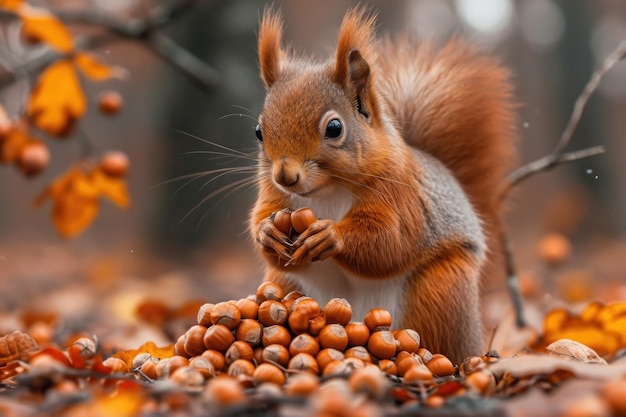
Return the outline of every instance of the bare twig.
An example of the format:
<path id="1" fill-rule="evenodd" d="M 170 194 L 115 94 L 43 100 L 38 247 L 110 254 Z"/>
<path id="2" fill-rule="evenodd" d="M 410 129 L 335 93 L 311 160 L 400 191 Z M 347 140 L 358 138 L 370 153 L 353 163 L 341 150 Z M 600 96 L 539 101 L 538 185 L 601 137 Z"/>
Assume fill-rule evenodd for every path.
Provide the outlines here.
<path id="1" fill-rule="evenodd" d="M 522 166 L 510 173 L 508 177 L 509 183 L 502 195 L 503 199 L 513 187 L 534 174 L 549 170 L 561 164 L 597 155 L 604 153 L 604 146 L 596 146 L 573 152 L 565 152 L 578 125 L 588 100 L 595 91 L 605 74 L 619 62 L 626 57 L 626 39 L 605 59 L 602 64 L 593 74 L 576 101 L 570 118 L 555 148 L 552 153 Z M 519 284 L 514 263 L 514 258 L 511 248 L 510 240 L 504 231 L 500 237 L 505 264 L 507 285 L 512 300 L 516 315 L 516 322 L 519 327 L 525 326 L 525 321 L 523 317 L 523 308 L 522 299 L 519 289 Z"/>

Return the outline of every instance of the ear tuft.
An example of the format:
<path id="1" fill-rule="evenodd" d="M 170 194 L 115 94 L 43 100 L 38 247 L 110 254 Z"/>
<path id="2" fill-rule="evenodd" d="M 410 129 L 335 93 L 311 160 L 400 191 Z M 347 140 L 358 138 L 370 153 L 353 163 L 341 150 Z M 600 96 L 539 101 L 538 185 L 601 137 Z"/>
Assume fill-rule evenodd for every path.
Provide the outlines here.
<path id="1" fill-rule="evenodd" d="M 369 68 L 367 61 L 373 62 L 376 58 L 375 51 L 376 47 L 375 28 L 376 16 L 368 13 L 367 9 L 363 8 L 353 8 L 348 11 L 345 16 L 339 31 L 336 55 L 335 72 L 334 76 L 336 82 L 343 86 L 347 87 L 347 83 L 352 81 L 353 59 L 355 65 L 357 60 L 360 68 L 364 63 L 368 70 L 366 75 L 369 75 Z M 351 56 L 356 49 L 358 56 Z"/>
<path id="2" fill-rule="evenodd" d="M 283 52 L 281 48 L 282 28 L 282 20 L 280 12 L 268 7 L 264 11 L 260 27 L 258 43 L 258 48 L 261 77 L 265 84 L 266 88 L 270 88 L 276 81 L 280 74 L 280 63 L 283 56 Z"/>

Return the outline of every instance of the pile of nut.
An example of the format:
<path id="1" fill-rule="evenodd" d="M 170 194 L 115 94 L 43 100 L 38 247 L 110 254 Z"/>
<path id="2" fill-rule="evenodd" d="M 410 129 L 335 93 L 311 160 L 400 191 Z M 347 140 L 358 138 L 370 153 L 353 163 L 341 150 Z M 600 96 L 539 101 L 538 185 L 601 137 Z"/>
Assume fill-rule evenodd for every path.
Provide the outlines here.
<path id="1" fill-rule="evenodd" d="M 466 364 L 459 369 L 445 356 L 420 347 L 420 335 L 412 329 L 390 330 L 393 319 L 387 310 L 376 308 L 369 311 L 362 322 L 352 321 L 352 308 L 345 299 L 335 298 L 322 306 L 314 299 L 296 291 L 284 294 L 282 288 L 273 282 L 265 282 L 259 286 L 256 294 L 237 300 L 202 305 L 198 312 L 197 323 L 189 328 L 175 343 L 175 356 L 168 358 L 153 358 L 147 353 L 138 354 L 133 361 L 133 371 L 146 380 L 168 380 L 185 387 L 200 390 L 218 406 L 244 402 L 247 388 L 269 390 L 279 396 L 307 397 L 318 395 L 326 383 L 345 384 L 345 407 L 349 407 L 353 398 L 361 394 L 381 402 L 441 406 L 445 401 L 444 395 L 433 395 L 442 382 L 452 381 L 456 384 L 454 392 L 471 389 L 484 393 L 496 383 L 491 373 L 475 372 L 465 378 L 458 378 L 471 368 L 479 369 L 484 358 L 472 358 L 480 363 Z M 105 360 L 105 365 L 122 370 L 126 365 L 116 357 Z"/>

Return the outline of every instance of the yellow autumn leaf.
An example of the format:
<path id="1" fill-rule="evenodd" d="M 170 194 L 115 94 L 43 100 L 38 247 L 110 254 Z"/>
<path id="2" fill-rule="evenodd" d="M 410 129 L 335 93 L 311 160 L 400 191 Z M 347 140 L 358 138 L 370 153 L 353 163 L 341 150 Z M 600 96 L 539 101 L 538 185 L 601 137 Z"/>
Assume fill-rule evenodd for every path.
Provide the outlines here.
<path id="1" fill-rule="evenodd" d="M 69 192 L 63 194 L 54 200 L 52 212 L 52 220 L 58 233 L 67 238 L 74 237 L 86 229 L 93 221 L 97 215 L 99 207 L 98 199 L 86 197 L 75 192 Z"/>
<path id="2" fill-rule="evenodd" d="M 24 145 L 28 144 L 29 138 L 28 132 L 20 126 L 14 126 L 0 141 L 0 163 L 9 163 L 15 161 L 18 157 Z"/>
<path id="3" fill-rule="evenodd" d="M 157 347 L 154 342 L 148 341 L 141 346 L 137 349 L 122 351 L 116 353 L 113 356 L 123 360 L 127 365 L 128 367 L 132 369 L 133 360 L 138 354 L 143 353 L 149 353 L 152 357 L 161 359 L 165 358 L 169 358 L 175 355 L 174 344 L 161 347 Z"/>
<path id="4" fill-rule="evenodd" d="M 62 136 L 69 133 L 76 119 L 80 118 L 85 112 L 87 103 L 75 70 L 71 62 L 67 60 L 60 60 L 49 66 L 41 75 L 36 86 L 31 94 L 27 110 L 29 115 L 37 126 L 51 135 Z"/>
<path id="5" fill-rule="evenodd" d="M 99 168 L 95 168 L 92 172 L 92 178 L 94 185 L 102 195 L 110 200 L 115 204 L 121 208 L 127 208 L 130 204 L 130 199 L 125 180 L 121 177 L 115 177 L 107 175 Z"/>
<path id="6" fill-rule="evenodd" d="M 72 51 L 74 47 L 72 36 L 64 24 L 53 15 L 44 9 L 32 7 L 20 7 L 18 12 L 23 24 L 23 33 L 27 38 L 46 43 L 56 50 L 62 53 L 68 53 Z"/>
<path id="7" fill-rule="evenodd" d="M 2 8 L 17 12 L 22 5 L 23 4 L 23 0 L 0 0 L 0 8 Z"/>
<path id="8" fill-rule="evenodd" d="M 79 52 L 74 57 L 74 61 L 80 70 L 89 78 L 94 81 L 102 81 L 114 77 L 119 78 L 123 77 L 124 72 L 120 67 L 110 66 L 100 60 L 95 54 L 88 52 Z"/>

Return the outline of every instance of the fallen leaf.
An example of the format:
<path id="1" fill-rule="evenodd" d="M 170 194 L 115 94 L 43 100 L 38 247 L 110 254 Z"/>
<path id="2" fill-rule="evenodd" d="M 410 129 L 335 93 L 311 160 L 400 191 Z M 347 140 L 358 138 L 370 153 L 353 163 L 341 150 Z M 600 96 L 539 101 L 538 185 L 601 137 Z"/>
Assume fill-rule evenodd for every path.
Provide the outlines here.
<path id="1" fill-rule="evenodd" d="M 86 99 L 81 87 L 75 70 L 71 61 L 67 60 L 59 60 L 48 67 L 41 75 L 36 86 L 31 94 L 27 109 L 28 114 L 39 128 L 54 136 L 66 136 L 71 130 L 75 121 L 83 115 L 86 109 Z"/>
<path id="2" fill-rule="evenodd" d="M 36 341 L 28 334 L 27 334 L 17 330 L 0 338 L 0 366 L 2 366 L 16 360 L 24 360 L 28 359 L 31 353 L 35 352 L 38 348 Z"/>
<path id="3" fill-rule="evenodd" d="M 98 166 L 92 170 L 92 180 L 99 193 L 110 200 L 121 208 L 127 208 L 130 204 L 130 198 L 124 178 L 106 175 Z"/>
<path id="4" fill-rule="evenodd" d="M 175 355 L 174 345 L 172 344 L 161 347 L 157 347 L 154 342 L 149 341 L 140 346 L 138 349 L 129 350 L 118 352 L 113 356 L 121 359 L 125 361 L 129 368 L 132 368 L 132 364 L 133 360 L 138 354 L 143 353 L 148 353 L 155 358 L 163 359 L 171 357 Z"/>
<path id="5" fill-rule="evenodd" d="M 0 8 L 2 8 L 17 12 L 23 4 L 23 0 L 0 0 Z"/>
<path id="6" fill-rule="evenodd" d="M 581 362 L 592 363 L 607 364 L 607 362 L 597 354 L 594 350 L 583 344 L 569 339 L 559 339 L 546 347 L 547 352 L 552 355 L 557 357 L 576 360 Z"/>
<path id="7" fill-rule="evenodd" d="M 67 193 L 53 202 L 52 220 L 57 231 L 64 237 L 73 237 L 85 230 L 93 221 L 98 214 L 99 206 L 97 198 L 85 197 L 75 192 L 73 193 Z"/>

